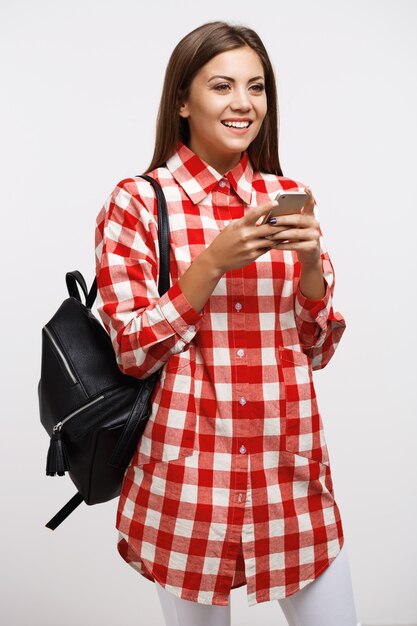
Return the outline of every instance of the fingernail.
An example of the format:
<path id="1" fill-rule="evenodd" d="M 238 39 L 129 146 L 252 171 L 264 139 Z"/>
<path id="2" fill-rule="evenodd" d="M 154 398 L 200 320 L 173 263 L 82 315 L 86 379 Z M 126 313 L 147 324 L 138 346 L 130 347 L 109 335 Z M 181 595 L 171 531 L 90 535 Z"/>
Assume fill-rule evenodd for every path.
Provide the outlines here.
<path id="1" fill-rule="evenodd" d="M 271 224 L 277 224 L 277 219 L 274 217 L 270 219 L 269 222 Z"/>
<path id="2" fill-rule="evenodd" d="M 273 206 L 277 206 L 278 205 L 278 201 L 277 200 L 273 200 L 275 201 L 272 201 L 271 205 Z"/>

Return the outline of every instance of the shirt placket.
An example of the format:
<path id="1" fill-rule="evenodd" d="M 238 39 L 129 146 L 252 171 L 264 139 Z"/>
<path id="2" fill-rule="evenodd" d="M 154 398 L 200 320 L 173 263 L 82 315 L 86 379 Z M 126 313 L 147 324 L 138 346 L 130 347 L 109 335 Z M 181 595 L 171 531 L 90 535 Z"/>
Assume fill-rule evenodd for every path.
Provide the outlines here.
<path id="1" fill-rule="evenodd" d="M 245 325 L 245 301 L 243 268 L 238 268 L 225 272 L 227 291 L 227 304 L 229 324 L 230 356 L 232 383 L 232 401 L 233 413 L 232 418 L 231 485 L 230 497 L 231 521 L 228 531 L 227 544 L 227 555 L 231 562 L 236 558 L 240 545 L 245 508 L 250 485 L 249 467 L 251 395 L 250 383 L 248 374 L 247 335 Z M 230 183 L 225 179 L 221 179 L 217 188 L 213 192 L 213 204 L 216 209 L 217 220 L 221 229 L 229 224 L 232 218 L 237 219 L 244 216 L 243 205 L 230 206 Z M 229 582 L 225 582 L 224 592 L 228 591 Z M 229 572 L 232 578 L 234 572 Z"/>
<path id="2" fill-rule="evenodd" d="M 238 268 L 229 272 L 229 277 L 227 288 L 229 303 L 229 309 L 228 314 L 231 321 L 231 353 L 230 357 L 232 372 L 232 405 L 234 409 L 233 420 L 232 466 L 233 484 L 233 490 L 231 495 L 232 505 L 236 510 L 234 514 L 239 525 L 243 522 L 243 517 L 248 479 L 248 459 L 250 451 L 251 388 L 248 372 L 247 338 L 245 319 L 245 302 L 243 268 Z"/>

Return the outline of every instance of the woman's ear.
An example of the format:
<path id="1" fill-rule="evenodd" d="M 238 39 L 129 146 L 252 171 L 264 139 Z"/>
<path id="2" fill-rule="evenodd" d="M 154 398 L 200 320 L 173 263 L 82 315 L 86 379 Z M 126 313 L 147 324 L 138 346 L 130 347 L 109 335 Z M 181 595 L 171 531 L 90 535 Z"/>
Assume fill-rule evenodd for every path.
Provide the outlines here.
<path id="1" fill-rule="evenodd" d="M 182 117 L 187 118 L 189 115 L 188 107 L 186 103 L 185 105 L 184 103 L 180 105 L 179 110 L 179 115 Z"/>
<path id="2" fill-rule="evenodd" d="M 189 116 L 188 104 L 187 103 L 183 92 L 179 92 L 177 100 L 178 104 L 178 111 L 180 116 L 185 118 Z"/>

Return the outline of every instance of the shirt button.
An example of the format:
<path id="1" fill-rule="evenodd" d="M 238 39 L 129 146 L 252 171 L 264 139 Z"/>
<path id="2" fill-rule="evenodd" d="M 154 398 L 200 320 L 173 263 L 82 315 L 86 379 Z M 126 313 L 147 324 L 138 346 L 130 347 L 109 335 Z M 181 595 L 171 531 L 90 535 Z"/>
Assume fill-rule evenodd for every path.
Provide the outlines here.
<path id="1" fill-rule="evenodd" d="M 239 357 L 243 357 L 245 353 L 243 349 L 239 349 L 237 352 L 237 354 Z"/>
<path id="2" fill-rule="evenodd" d="M 246 452 L 246 448 L 243 444 L 240 448 L 240 452 L 241 454 L 245 454 Z"/>
<path id="3" fill-rule="evenodd" d="M 242 308 L 242 304 L 239 302 L 238 301 L 235 305 L 235 309 L 238 311 L 240 311 Z"/>
<path id="4" fill-rule="evenodd" d="M 223 180 L 220 180 L 219 185 L 220 187 L 224 187 L 228 184 L 227 183 L 226 181 L 222 179 Z"/>
<path id="5" fill-rule="evenodd" d="M 240 397 L 239 402 L 241 405 L 245 405 L 246 403 L 246 398 L 244 397 Z"/>
<path id="6" fill-rule="evenodd" d="M 190 332 L 194 332 L 195 331 L 195 327 L 194 325 L 190 325 L 188 328 L 188 329 Z"/>
<path id="7" fill-rule="evenodd" d="M 239 493 L 238 496 L 238 501 L 241 502 L 242 502 L 243 498 L 243 494 L 241 493 Z"/>

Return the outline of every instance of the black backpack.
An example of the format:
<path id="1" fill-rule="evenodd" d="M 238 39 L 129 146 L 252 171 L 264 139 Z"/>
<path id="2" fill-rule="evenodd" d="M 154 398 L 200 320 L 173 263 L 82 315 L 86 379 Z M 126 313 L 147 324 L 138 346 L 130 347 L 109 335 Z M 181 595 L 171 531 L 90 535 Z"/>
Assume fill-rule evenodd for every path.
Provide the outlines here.
<path id="1" fill-rule="evenodd" d="M 150 400 L 161 370 L 142 380 L 126 375 L 119 369 L 109 334 L 91 310 L 97 295 L 97 281 L 95 277 L 89 293 L 83 276 L 78 270 L 66 273 L 66 282 L 69 296 L 42 330 L 41 376 L 38 385 L 40 420 L 51 438 L 47 456 L 46 475 L 51 476 L 68 474 L 78 490 L 68 503 L 45 525 L 53 531 L 82 501 L 89 505 L 105 502 L 120 494 L 123 477 L 150 415 Z M 158 237 L 160 253 L 159 294 L 163 295 L 169 289 L 169 223 L 165 197 L 159 182 L 144 174 L 139 176 L 149 181 L 155 190 L 158 206 Z M 85 295 L 85 305 L 81 300 L 77 282 Z"/>

